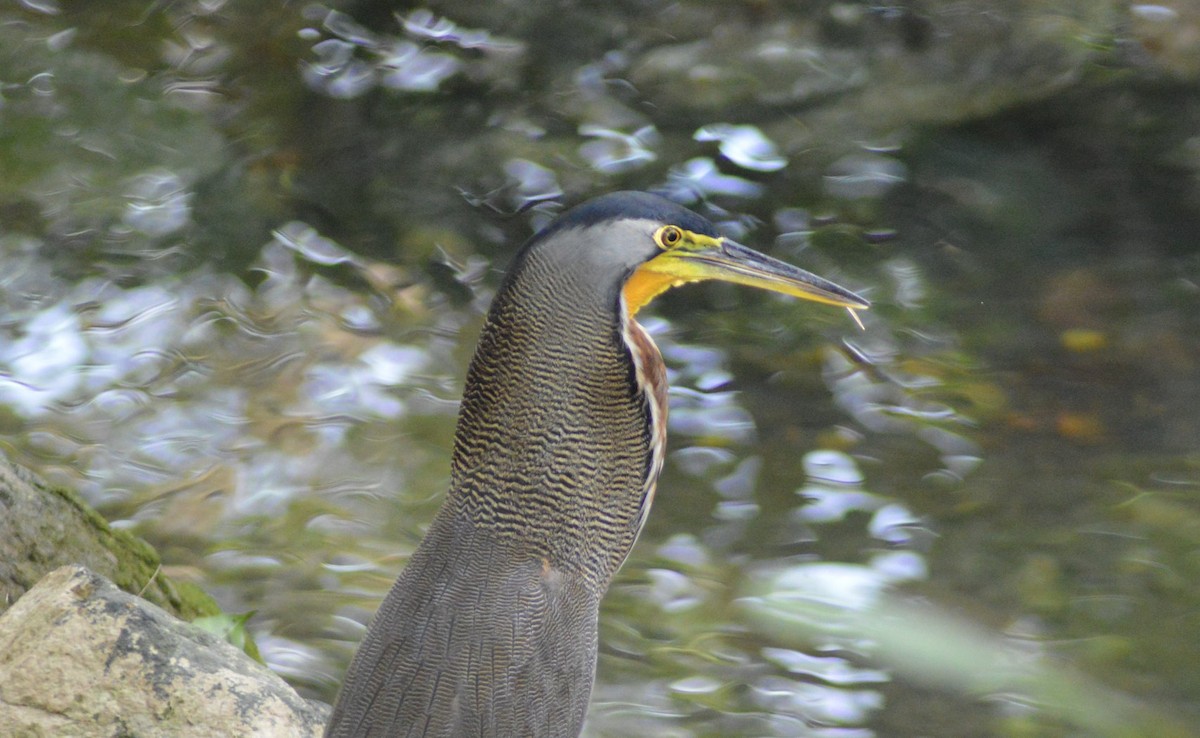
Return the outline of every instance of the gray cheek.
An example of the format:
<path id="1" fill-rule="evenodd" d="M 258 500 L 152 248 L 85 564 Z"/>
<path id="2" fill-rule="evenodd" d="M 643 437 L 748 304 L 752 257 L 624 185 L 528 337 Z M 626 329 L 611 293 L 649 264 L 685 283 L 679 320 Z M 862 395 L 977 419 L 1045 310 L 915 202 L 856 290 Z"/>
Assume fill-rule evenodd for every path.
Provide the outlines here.
<path id="1" fill-rule="evenodd" d="M 577 264 L 585 264 L 587 272 L 593 274 L 598 281 L 615 273 L 623 274 L 655 255 L 659 250 L 653 239 L 654 232 L 662 224 L 651 220 L 627 220 L 607 222 L 583 228 L 566 230 L 554 235 L 541 251 L 552 260 L 565 259 Z"/>

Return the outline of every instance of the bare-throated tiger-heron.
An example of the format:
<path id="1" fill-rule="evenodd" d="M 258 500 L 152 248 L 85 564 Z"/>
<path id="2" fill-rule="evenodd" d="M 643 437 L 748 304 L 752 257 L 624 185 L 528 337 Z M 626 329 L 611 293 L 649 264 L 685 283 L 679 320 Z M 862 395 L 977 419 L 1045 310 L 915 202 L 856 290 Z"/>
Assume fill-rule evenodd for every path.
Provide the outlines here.
<path id="1" fill-rule="evenodd" d="M 646 193 L 620 192 L 595 198 L 565 213 L 529 240 L 516 257 L 492 304 L 468 373 L 454 441 L 449 494 L 415 553 L 382 604 L 348 670 L 326 735 L 332 737 L 574 737 L 581 731 L 594 678 L 599 602 L 633 545 L 650 509 L 664 455 L 667 406 L 666 370 L 656 345 L 633 317 L 642 306 L 670 287 L 706 279 L 734 282 L 854 310 L 868 308 L 868 302 L 840 286 L 721 237 L 708 220 L 671 201 Z"/>

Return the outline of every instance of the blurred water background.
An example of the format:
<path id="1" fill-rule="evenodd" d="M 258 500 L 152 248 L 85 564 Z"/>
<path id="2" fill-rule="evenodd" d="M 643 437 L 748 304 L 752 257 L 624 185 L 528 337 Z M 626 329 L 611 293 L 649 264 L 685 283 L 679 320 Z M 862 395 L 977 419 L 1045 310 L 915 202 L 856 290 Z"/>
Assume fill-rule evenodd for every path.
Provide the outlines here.
<path id="1" fill-rule="evenodd" d="M 738 239 L 860 291 L 875 303 L 860 332 L 845 313 L 720 284 L 671 292 L 642 315 L 672 370 L 671 450 L 648 527 L 605 602 L 598 678 L 587 736 L 1200 736 L 1200 9 L 1195 4 L 1000 0 L 891 3 L 679 0 L 378 2 L 19 0 L 0 8 L 0 449 L 54 481 L 78 489 L 109 519 L 154 543 L 175 575 L 201 583 L 231 612 L 255 611 L 249 625 L 267 662 L 306 695 L 330 701 L 365 625 L 444 495 L 457 398 L 483 310 L 518 244 L 565 206 L 613 189 L 656 190 L 696 208 Z"/>

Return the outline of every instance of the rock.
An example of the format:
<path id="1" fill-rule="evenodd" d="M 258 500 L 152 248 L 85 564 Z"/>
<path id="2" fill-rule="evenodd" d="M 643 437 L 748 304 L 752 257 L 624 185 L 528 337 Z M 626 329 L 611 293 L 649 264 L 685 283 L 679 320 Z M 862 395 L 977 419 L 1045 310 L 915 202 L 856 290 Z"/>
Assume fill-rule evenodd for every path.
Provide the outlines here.
<path id="1" fill-rule="evenodd" d="M 308 703 L 277 676 L 225 642 L 177 619 L 147 601 L 122 591 L 108 580 L 80 566 L 64 566 L 47 575 L 0 618 L 0 722 L 6 736 L 81 738 L 121 736 L 186 736 L 193 738 L 240 736 L 321 736 L 329 708 Z"/>
<path id="2" fill-rule="evenodd" d="M 80 564 L 110 579 L 126 591 L 137 594 L 186 620 L 221 612 L 213 599 L 191 583 L 173 581 L 160 573 L 161 562 L 156 552 L 147 543 L 124 531 L 112 529 L 105 520 L 71 491 L 52 486 L 28 470 L 11 463 L 0 454 L 0 614 L 49 572 L 64 565 Z"/>

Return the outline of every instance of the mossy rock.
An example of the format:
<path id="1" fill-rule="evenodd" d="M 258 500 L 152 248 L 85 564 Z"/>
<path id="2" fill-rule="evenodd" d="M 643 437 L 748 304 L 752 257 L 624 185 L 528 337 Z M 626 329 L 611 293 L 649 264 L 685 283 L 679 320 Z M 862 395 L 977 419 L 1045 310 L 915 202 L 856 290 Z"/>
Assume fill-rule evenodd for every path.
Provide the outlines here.
<path id="1" fill-rule="evenodd" d="M 142 597 L 184 620 L 218 614 L 220 610 L 215 601 L 198 587 L 190 583 L 174 581 L 162 574 L 160 557 L 148 543 L 124 531 L 114 529 L 73 491 L 50 485 L 30 471 L 0 456 L 0 612 L 4 611 L 46 574 L 61 566 L 72 564 L 82 565 L 110 579 L 125 591 Z"/>

